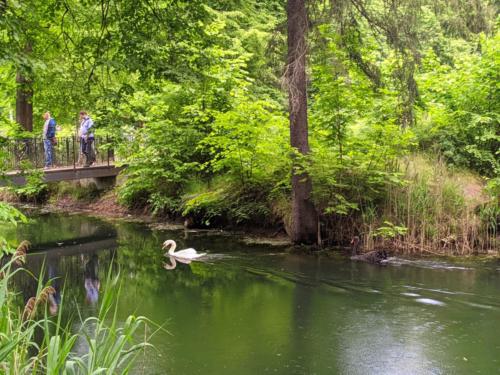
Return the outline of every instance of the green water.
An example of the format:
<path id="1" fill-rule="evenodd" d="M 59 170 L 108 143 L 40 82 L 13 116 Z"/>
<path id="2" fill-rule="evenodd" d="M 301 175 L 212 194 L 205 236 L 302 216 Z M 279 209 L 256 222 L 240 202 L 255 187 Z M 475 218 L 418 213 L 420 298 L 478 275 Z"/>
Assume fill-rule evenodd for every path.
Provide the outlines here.
<path id="1" fill-rule="evenodd" d="M 66 278 L 65 292 L 71 301 L 70 308 L 78 307 L 86 317 L 96 313 L 107 269 L 120 269 L 123 287 L 119 308 L 122 320 L 130 313 L 144 315 L 158 323 L 165 323 L 171 335 L 160 333 L 152 340 L 156 350 L 140 360 L 134 373 L 139 374 L 469 374 L 500 374 L 500 265 L 493 263 L 482 265 L 467 264 L 458 266 L 436 261 L 413 261 L 393 260 L 391 265 L 382 267 L 323 257 L 288 255 L 276 248 L 243 245 L 227 234 L 151 230 L 142 225 L 126 223 L 111 224 L 81 216 L 42 215 L 16 229 L 3 229 L 12 240 L 30 239 L 35 249 L 43 253 L 29 256 L 28 265 L 36 273 L 45 257 L 49 276 Z M 209 253 L 204 263 L 180 264 L 173 270 L 164 270 L 161 243 L 170 238 L 177 240 L 179 248 L 192 247 Z M 34 282 L 27 278 L 19 282 L 23 298 L 30 298 L 35 288 Z"/>

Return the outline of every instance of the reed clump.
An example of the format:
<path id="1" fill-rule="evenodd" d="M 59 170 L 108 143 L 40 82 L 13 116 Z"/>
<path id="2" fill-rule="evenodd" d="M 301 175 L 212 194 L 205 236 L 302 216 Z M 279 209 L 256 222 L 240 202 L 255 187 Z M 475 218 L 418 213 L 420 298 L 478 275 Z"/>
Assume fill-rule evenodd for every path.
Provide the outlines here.
<path id="1" fill-rule="evenodd" d="M 399 167 L 405 182 L 399 185 L 388 185 L 387 194 L 378 217 L 373 215 L 363 222 L 366 243 L 371 243 L 372 247 L 390 245 L 405 253 L 433 253 L 445 255 L 457 255 L 498 254 L 499 248 L 497 227 L 500 210 L 498 198 L 486 191 L 484 181 L 470 173 L 451 170 L 440 158 L 427 158 L 421 155 L 414 155 L 401 161 Z M 381 221 L 403 229 L 380 235 Z"/>
<path id="2" fill-rule="evenodd" d="M 154 324 L 144 317 L 129 316 L 125 321 L 118 321 L 117 304 L 120 289 L 117 275 L 113 276 L 109 272 L 104 288 L 104 292 L 97 316 L 88 318 L 75 325 L 70 322 L 64 323 L 62 312 L 66 303 L 64 293 L 59 303 L 57 315 L 50 317 L 45 306 L 54 301 L 51 297 L 56 291 L 51 285 L 44 285 L 38 280 L 38 292 L 36 296 L 30 297 L 21 312 L 13 278 L 16 273 L 26 271 L 21 267 L 14 267 L 15 257 L 0 268 L 4 277 L 0 279 L 0 374 L 102 374 L 128 373 L 138 355 L 143 354 L 151 337 L 146 328 Z M 77 352 L 75 346 L 78 338 L 79 343 Z M 69 328 L 77 326 L 76 330 Z M 82 352 L 81 347 L 87 348 Z M 141 336 L 141 340 L 136 339 Z"/>
<path id="3" fill-rule="evenodd" d="M 22 316 L 22 320 L 25 321 L 31 319 L 33 319 L 36 313 L 39 306 L 44 305 L 49 301 L 50 297 L 56 293 L 55 289 L 51 286 L 47 286 L 42 289 L 40 293 L 35 297 L 31 297 L 27 302 L 24 309 Z"/>
<path id="4" fill-rule="evenodd" d="M 16 265 L 20 266 L 26 263 L 26 255 L 28 251 L 31 246 L 31 244 L 28 240 L 23 240 L 18 246 L 16 250 L 13 255 L 13 258 Z"/>

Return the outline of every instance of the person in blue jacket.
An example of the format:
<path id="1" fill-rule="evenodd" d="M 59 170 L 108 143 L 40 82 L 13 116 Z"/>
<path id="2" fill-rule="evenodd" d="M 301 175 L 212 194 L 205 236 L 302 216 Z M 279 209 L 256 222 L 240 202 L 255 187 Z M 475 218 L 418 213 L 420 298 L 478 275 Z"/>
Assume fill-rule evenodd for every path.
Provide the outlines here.
<path id="1" fill-rule="evenodd" d="M 51 116 L 50 112 L 45 112 L 43 115 L 44 120 L 45 120 L 43 128 L 42 136 L 43 140 L 45 155 L 45 168 L 47 169 L 53 167 L 53 147 L 56 143 L 56 122 Z"/>

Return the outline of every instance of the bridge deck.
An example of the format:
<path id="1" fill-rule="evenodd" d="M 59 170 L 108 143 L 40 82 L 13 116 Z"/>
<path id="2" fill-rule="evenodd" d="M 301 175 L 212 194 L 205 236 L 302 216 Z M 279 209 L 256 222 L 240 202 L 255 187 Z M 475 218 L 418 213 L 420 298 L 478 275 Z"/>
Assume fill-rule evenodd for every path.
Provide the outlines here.
<path id="1" fill-rule="evenodd" d="M 58 167 L 44 170 L 44 182 L 54 182 L 72 180 L 117 176 L 122 168 L 107 163 L 103 164 L 92 165 L 91 167 L 74 166 L 64 167 Z M 26 179 L 22 171 L 10 171 L 5 174 L 5 179 L 0 181 L 0 186 L 5 186 L 9 181 L 16 185 L 22 185 L 26 184 Z"/>

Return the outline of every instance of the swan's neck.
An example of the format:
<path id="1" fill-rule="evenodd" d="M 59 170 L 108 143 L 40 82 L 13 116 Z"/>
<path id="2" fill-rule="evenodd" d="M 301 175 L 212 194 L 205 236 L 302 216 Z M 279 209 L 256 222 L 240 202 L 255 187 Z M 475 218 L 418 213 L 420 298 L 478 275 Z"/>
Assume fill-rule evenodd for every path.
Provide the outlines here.
<path id="1" fill-rule="evenodd" d="M 169 247 L 168 253 L 165 253 L 165 255 L 174 255 L 175 247 L 176 249 L 177 245 L 174 240 L 169 240 L 165 243 L 165 247 Z"/>
<path id="2" fill-rule="evenodd" d="M 176 243 L 174 242 L 172 242 L 168 252 L 169 255 L 175 255 Z"/>
<path id="3" fill-rule="evenodd" d="M 175 255 L 174 252 L 176 248 L 176 244 L 175 241 L 171 240 L 169 240 L 165 242 L 163 249 L 169 248 L 168 252 L 164 254 L 165 256 L 168 255 Z"/>

